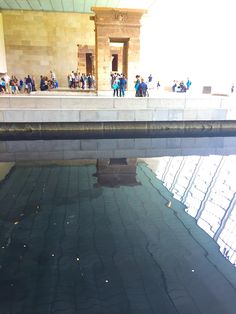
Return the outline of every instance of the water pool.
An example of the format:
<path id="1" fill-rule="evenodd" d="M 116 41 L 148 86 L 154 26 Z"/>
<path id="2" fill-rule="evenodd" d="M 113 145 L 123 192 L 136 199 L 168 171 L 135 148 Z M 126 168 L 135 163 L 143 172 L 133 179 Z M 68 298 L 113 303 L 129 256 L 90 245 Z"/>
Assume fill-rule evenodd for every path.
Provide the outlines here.
<path id="1" fill-rule="evenodd" d="M 122 156 L 92 159 L 92 142 L 86 159 L 43 159 L 30 157 L 26 160 L 19 152 L 25 144 L 19 142 L 13 156 L 5 156 L 0 166 L 1 183 L 0 192 L 0 313 L 32 313 L 36 314 L 58 313 L 73 314 L 154 313 L 199 313 L 214 314 L 235 313 L 236 303 L 236 239 L 235 172 L 234 167 L 236 156 L 225 154 L 204 155 L 199 154 L 171 156 L 164 151 L 161 157 L 135 156 L 137 149 L 131 153 L 123 148 Z M 108 142 L 104 147 L 104 142 L 102 147 L 108 155 Z M 72 142 L 63 150 L 76 144 Z M 38 153 L 36 144 L 34 150 Z"/>

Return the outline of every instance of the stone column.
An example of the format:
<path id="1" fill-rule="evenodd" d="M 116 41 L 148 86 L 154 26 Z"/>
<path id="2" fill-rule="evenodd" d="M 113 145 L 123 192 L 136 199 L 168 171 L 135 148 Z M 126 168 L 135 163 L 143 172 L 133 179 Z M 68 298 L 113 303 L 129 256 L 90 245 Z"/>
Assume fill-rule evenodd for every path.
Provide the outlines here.
<path id="1" fill-rule="evenodd" d="M 2 13 L 0 11 L 0 73 L 6 73 L 7 71 L 6 57 L 5 48 L 4 36 L 3 23 Z"/>
<path id="2" fill-rule="evenodd" d="M 143 14 L 146 13 L 146 10 L 128 9 L 118 9 L 98 7 L 92 7 L 92 11 L 96 14 L 92 18 L 95 22 L 95 32 L 96 54 L 96 72 L 97 90 L 110 90 L 110 64 L 111 60 L 110 47 L 110 42 L 124 43 L 123 56 L 123 72 L 127 75 L 128 83 L 128 89 L 133 89 L 133 83 L 135 79 L 135 75 L 139 73 L 140 51 L 140 20 Z"/>

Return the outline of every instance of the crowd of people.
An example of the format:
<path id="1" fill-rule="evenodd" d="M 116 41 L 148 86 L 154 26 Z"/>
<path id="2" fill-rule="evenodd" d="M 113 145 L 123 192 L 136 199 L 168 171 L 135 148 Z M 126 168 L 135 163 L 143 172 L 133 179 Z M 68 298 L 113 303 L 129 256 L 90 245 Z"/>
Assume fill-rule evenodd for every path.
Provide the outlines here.
<path id="1" fill-rule="evenodd" d="M 29 75 L 22 79 L 18 79 L 15 75 L 10 77 L 7 73 L 1 77 L 0 86 L 0 90 L 1 94 L 12 94 L 25 93 L 29 94 L 33 91 L 36 91 L 36 86 L 34 77 Z M 84 73 L 80 74 L 80 72 L 71 71 L 71 73 L 67 76 L 68 82 L 68 87 L 71 89 L 93 89 L 96 87 L 95 80 L 94 76 L 90 74 L 86 75 Z M 149 96 L 148 90 L 155 89 L 159 89 L 161 85 L 159 81 L 154 83 L 153 78 L 151 73 L 145 81 L 140 75 L 136 75 L 134 83 L 135 97 L 145 97 Z M 127 79 L 124 73 L 111 73 L 110 78 L 110 82 L 114 97 L 124 97 L 127 89 Z M 49 75 L 40 75 L 39 87 L 40 91 L 45 91 L 54 89 L 58 88 L 58 81 L 56 75 L 54 71 L 50 71 Z M 183 80 L 179 81 L 174 80 L 171 88 L 172 92 L 187 92 L 192 84 L 188 78 L 185 84 Z"/>
<path id="2" fill-rule="evenodd" d="M 127 81 L 126 76 L 122 73 L 123 74 L 115 73 L 111 73 L 111 87 L 113 90 L 113 97 L 117 96 L 118 97 L 123 97 L 125 96 L 125 92 L 127 89 Z M 136 97 L 144 97 L 148 96 L 148 85 L 145 81 L 140 75 L 136 75 L 134 84 L 135 94 Z M 148 82 L 151 82 L 151 76 L 148 77 Z"/>
<path id="3" fill-rule="evenodd" d="M 122 97 L 126 96 L 125 95 L 125 91 L 127 88 L 127 82 L 126 78 L 124 74 L 114 73 L 112 73 L 111 76 L 111 87 L 113 90 L 113 96 Z"/>
<path id="4" fill-rule="evenodd" d="M 40 84 L 39 86 L 41 91 L 45 91 L 55 89 L 53 88 L 58 88 L 58 81 L 57 81 L 55 72 L 51 71 L 50 72 L 50 77 L 49 77 L 46 75 L 43 76 L 42 74 L 40 77 Z"/>
<path id="5" fill-rule="evenodd" d="M 174 80 L 173 83 L 172 88 L 172 92 L 187 92 L 189 89 L 192 83 L 189 79 L 188 77 L 186 82 L 185 84 L 183 80 L 182 80 L 178 82 L 179 81 Z"/>
<path id="6" fill-rule="evenodd" d="M 82 73 L 73 71 L 67 76 L 68 82 L 68 87 L 72 89 L 77 89 L 79 88 L 84 89 L 86 88 L 91 89 L 95 88 L 95 77 L 90 73 L 87 75 L 84 74 L 86 73 Z"/>
<path id="7" fill-rule="evenodd" d="M 152 74 L 150 74 L 147 78 L 146 80 L 142 77 L 140 75 L 136 75 L 134 83 L 135 95 L 135 97 L 147 97 L 150 95 L 149 94 L 148 90 L 152 90 L 156 89 L 158 90 L 161 86 L 160 81 L 156 81 L 154 82 Z M 112 73 L 111 76 L 111 87 L 113 90 L 113 96 L 120 96 L 120 97 L 125 95 L 125 91 L 127 87 L 127 81 L 124 74 Z M 188 77 L 185 84 L 183 80 L 182 81 L 178 81 L 174 80 L 172 87 L 172 91 L 175 92 L 186 92 L 189 90 L 192 83 Z"/>
<path id="8" fill-rule="evenodd" d="M 34 77 L 30 75 L 21 79 L 20 79 L 15 76 L 10 77 L 7 73 L 1 76 L 0 83 L 0 94 L 16 94 L 21 93 L 21 94 L 25 93 L 29 94 L 34 91 L 36 91 L 36 85 Z M 83 89 L 88 88 L 90 89 L 95 88 L 95 78 L 90 74 L 88 75 L 77 73 L 73 71 L 68 75 L 68 87 L 72 89 L 79 89 L 79 88 Z M 50 75 L 40 75 L 39 84 L 39 91 L 49 91 L 53 89 L 57 89 L 59 86 L 58 81 L 56 75 L 54 71 L 50 71 Z"/>
<path id="9" fill-rule="evenodd" d="M 5 75 L 1 77 L 0 86 L 0 90 L 1 94 L 6 94 L 4 93 L 12 94 L 25 93 L 29 93 L 33 91 L 36 91 L 35 82 L 34 78 L 29 75 L 23 79 L 19 79 L 15 76 L 11 76 L 11 77 L 6 73 Z"/>
<path id="10" fill-rule="evenodd" d="M 0 90 L 1 94 L 13 94 L 24 93 L 29 94 L 32 92 L 36 91 L 36 85 L 34 77 L 29 75 L 28 76 L 23 78 L 24 79 L 19 79 L 15 76 L 11 76 L 11 77 L 6 73 L 5 75 L 1 77 L 0 86 Z M 40 80 L 39 87 L 41 91 L 50 90 L 58 87 L 58 82 L 56 79 L 55 73 L 51 71 L 50 70 L 51 76 L 51 77 L 40 75 Z"/>

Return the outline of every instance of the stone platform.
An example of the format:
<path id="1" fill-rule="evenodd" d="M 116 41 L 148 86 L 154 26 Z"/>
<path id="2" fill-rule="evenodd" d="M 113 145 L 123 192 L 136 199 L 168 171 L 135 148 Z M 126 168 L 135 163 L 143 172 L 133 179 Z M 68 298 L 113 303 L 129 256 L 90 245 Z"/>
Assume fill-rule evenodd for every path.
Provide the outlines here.
<path id="1" fill-rule="evenodd" d="M 104 129 L 109 134 L 111 130 L 115 131 L 117 126 L 120 131 L 131 129 L 140 132 L 145 128 L 153 131 L 157 128 L 168 131 L 172 129 L 173 132 L 179 131 L 193 128 L 198 131 L 207 130 L 219 130 L 225 129 L 233 131 L 233 136 L 236 129 L 236 109 L 234 97 L 214 96 L 210 96 L 202 95 L 194 96 L 178 94 L 170 94 L 160 97 L 138 98 L 133 97 L 117 98 L 111 97 L 110 93 L 106 95 L 96 96 L 80 96 L 36 95 L 4 96 L 0 97 L 0 112 L 1 134 L 13 126 L 12 132 L 14 132 L 14 128 L 20 124 L 22 133 L 25 128 L 36 132 L 44 130 L 46 133 L 51 130 L 54 132 L 61 129 L 62 133 L 72 130 L 85 134 L 85 131 L 93 130 L 93 137 L 97 130 L 103 133 Z"/>
<path id="2" fill-rule="evenodd" d="M 0 122 L 86 122 L 137 121 L 168 121 L 213 120 L 231 120 L 236 119 L 236 99 L 232 97 L 208 96 L 186 96 L 175 94 L 169 94 L 168 97 L 142 98 L 129 97 L 121 98 L 115 98 L 107 96 L 95 97 L 97 96 L 79 96 L 56 95 L 54 96 L 50 95 L 46 96 L 42 95 L 24 95 L 16 96 L 8 95 L 0 97 Z"/>

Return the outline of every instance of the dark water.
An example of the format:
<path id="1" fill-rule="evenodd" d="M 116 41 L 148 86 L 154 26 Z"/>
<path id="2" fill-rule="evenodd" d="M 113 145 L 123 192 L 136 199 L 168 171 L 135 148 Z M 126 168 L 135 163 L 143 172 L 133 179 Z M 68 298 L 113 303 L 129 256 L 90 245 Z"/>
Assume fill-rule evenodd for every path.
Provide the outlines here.
<path id="1" fill-rule="evenodd" d="M 1 184 L 0 189 L 0 313 L 42 314 L 55 313 L 109 314 L 190 313 L 216 314 L 235 313 L 236 305 L 236 239 L 235 172 L 234 168 L 236 156 L 223 154 L 204 156 L 200 154 L 172 156 L 165 155 L 157 158 L 143 158 L 146 156 L 133 156 L 126 159 L 124 150 L 117 158 L 77 159 L 27 161 L 20 155 L 13 161 L 10 155 L 0 165 Z M 18 142 L 17 152 L 23 150 Z"/>

